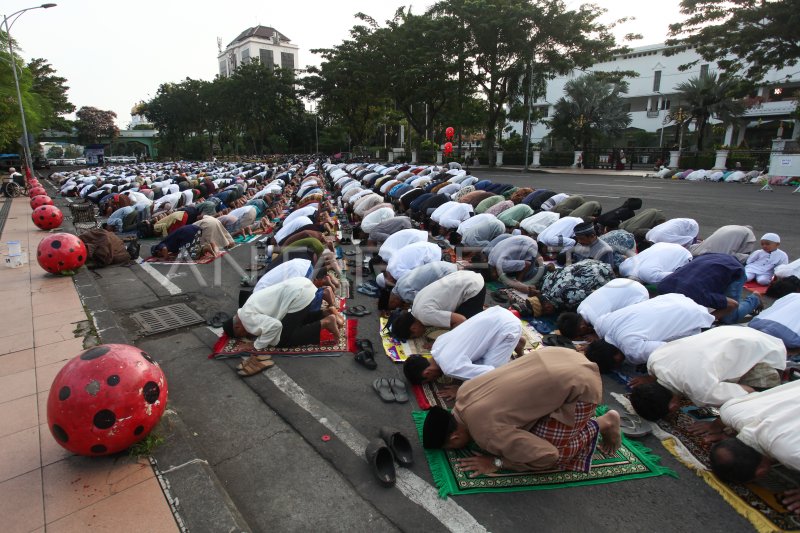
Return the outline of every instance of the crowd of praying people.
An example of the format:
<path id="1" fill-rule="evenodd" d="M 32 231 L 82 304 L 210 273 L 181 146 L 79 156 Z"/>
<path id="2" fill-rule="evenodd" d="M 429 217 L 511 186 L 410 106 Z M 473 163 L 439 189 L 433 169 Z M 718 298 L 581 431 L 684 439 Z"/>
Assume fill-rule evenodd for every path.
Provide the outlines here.
<path id="1" fill-rule="evenodd" d="M 720 408 L 720 419 L 692 428 L 712 443 L 712 469 L 723 481 L 746 482 L 765 474 L 773 462 L 800 470 L 800 421 L 790 413 L 800 405 L 792 358 L 800 352 L 800 260 L 790 262 L 778 234 L 768 230 L 759 239 L 749 225 L 726 225 L 701 238 L 699 223 L 690 218 L 673 218 L 633 197 L 605 213 L 599 202 L 551 190 L 514 186 L 475 177 L 455 163 L 444 166 L 398 164 L 332 163 L 316 159 L 275 164 L 246 163 L 149 164 L 100 176 L 80 172 L 60 176 L 61 193 L 98 204 L 108 231 L 161 238 L 150 253 L 168 258 L 192 245 L 211 255 L 232 246 L 236 235 L 264 234 L 268 258 L 252 291 L 244 291 L 237 313 L 222 326 L 228 337 L 253 339 L 256 348 L 321 343 L 328 335 L 338 339 L 346 315 L 359 316 L 342 305 L 337 293 L 346 279 L 340 245 L 348 238 L 365 242 L 367 278 L 357 292 L 375 298 L 375 310 L 388 318 L 388 332 L 398 341 L 424 337 L 432 328 L 449 331 L 432 337 L 431 356 L 411 355 L 403 364 L 404 375 L 412 386 L 447 377 L 453 382 L 441 393 L 455 402 L 453 411 L 431 407 L 423 427 L 423 446 L 458 450 L 472 440 L 488 454 L 463 458 L 460 466 L 474 476 L 505 470 L 570 470 L 588 473 L 595 447 L 612 454 L 620 445 L 626 417 L 614 410 L 594 417 L 603 396 L 602 375 L 624 369 L 642 374 L 632 380 L 631 404 L 640 417 L 655 421 L 675 411 L 683 397 L 698 406 Z M 557 328 L 551 345 L 526 350 L 520 318 L 540 323 L 549 318 Z M 240 365 L 242 376 L 254 375 L 270 365 L 255 355 Z M 356 362 L 372 370 L 377 367 L 371 345 L 355 355 Z M 800 489 L 786 493 L 784 504 L 800 514 Z M 758 292 L 746 293 L 746 282 L 765 287 L 770 307 Z"/>

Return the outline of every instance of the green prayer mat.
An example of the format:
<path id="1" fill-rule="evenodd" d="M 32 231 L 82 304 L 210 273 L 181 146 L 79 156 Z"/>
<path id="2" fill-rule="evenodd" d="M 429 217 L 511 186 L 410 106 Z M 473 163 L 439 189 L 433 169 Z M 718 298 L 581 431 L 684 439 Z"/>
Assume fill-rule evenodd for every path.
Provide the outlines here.
<path id="1" fill-rule="evenodd" d="M 427 461 L 441 498 L 454 495 L 494 492 L 508 492 L 555 489 L 569 487 L 610 483 L 666 475 L 677 477 L 676 473 L 670 469 L 659 465 L 660 459 L 640 443 L 629 440 L 623 435 L 621 448 L 612 456 L 605 455 L 599 449 L 595 451 L 590 472 L 586 474 L 572 471 L 524 472 L 502 471 L 498 473 L 471 478 L 456 468 L 456 460 L 471 455 L 476 451 L 486 453 L 472 443 L 469 449 L 455 450 L 424 450 Z M 422 442 L 422 429 L 426 415 L 425 411 L 414 411 L 412 415 L 416 425 L 420 442 Z M 598 415 L 606 411 L 608 407 L 600 406 L 597 410 Z"/>
<path id="2" fill-rule="evenodd" d="M 238 235 L 233 239 L 237 243 L 246 243 L 262 237 L 265 235 L 261 234 L 253 234 L 246 236 L 242 235 Z"/>

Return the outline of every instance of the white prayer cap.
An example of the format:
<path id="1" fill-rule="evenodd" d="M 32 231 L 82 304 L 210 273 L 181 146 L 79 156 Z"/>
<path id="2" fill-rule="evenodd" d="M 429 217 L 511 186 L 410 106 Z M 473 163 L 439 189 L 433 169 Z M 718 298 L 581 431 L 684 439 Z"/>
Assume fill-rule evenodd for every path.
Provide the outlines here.
<path id="1" fill-rule="evenodd" d="M 780 238 L 778 234 L 774 233 L 765 233 L 761 238 L 762 241 L 767 240 L 765 241 L 770 241 L 776 243 L 781 243 Z"/>
<path id="2" fill-rule="evenodd" d="M 512 235 L 516 236 L 521 234 L 522 233 L 520 229 L 515 229 L 512 231 Z"/>
<path id="3" fill-rule="evenodd" d="M 385 288 L 386 286 L 386 282 L 385 278 L 384 273 L 380 273 L 376 278 L 376 282 L 379 287 L 381 288 Z"/>

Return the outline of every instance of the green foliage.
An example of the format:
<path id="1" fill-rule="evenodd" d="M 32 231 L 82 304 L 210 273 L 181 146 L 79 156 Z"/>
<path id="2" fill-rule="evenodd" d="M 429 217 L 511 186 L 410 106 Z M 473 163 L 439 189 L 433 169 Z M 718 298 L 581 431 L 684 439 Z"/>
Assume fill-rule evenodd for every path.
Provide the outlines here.
<path id="1" fill-rule="evenodd" d="M 72 159 L 83 156 L 83 148 L 71 144 L 64 147 L 64 153 L 63 157 L 70 159 Z"/>
<path id="2" fill-rule="evenodd" d="M 686 120 L 695 122 L 697 134 L 697 150 L 703 150 L 703 143 L 709 119 L 715 118 L 725 123 L 744 112 L 744 107 L 734 96 L 738 88 L 738 82 L 731 78 L 719 78 L 715 72 L 691 78 L 687 81 L 677 85 L 674 90 L 679 94 L 680 107 L 671 111 L 670 115 L 673 120 L 680 123 L 678 113 L 687 113 Z"/>
<path id="3" fill-rule="evenodd" d="M 53 145 L 47 150 L 46 157 L 49 159 L 56 159 L 64 157 L 64 150 L 61 146 Z"/>
<path id="4" fill-rule="evenodd" d="M 420 149 L 424 151 L 434 152 L 440 149 L 440 145 L 432 140 L 425 140 L 420 143 Z"/>
<path id="5" fill-rule="evenodd" d="M 150 130 L 155 129 L 155 125 L 154 124 L 144 123 L 139 123 L 141 124 L 137 124 L 130 129 L 135 130 Z"/>
<path id="6" fill-rule="evenodd" d="M 114 120 L 117 115 L 112 111 L 101 110 L 90 106 L 85 106 L 78 110 L 76 114 L 77 120 L 75 124 L 80 141 L 85 144 L 90 144 L 102 138 L 108 137 L 113 139 L 119 134 L 119 130 L 116 126 Z"/>
<path id="7" fill-rule="evenodd" d="M 620 136 L 631 122 L 630 113 L 626 111 L 623 99 L 621 95 L 627 93 L 627 84 L 623 83 L 616 84 L 607 81 L 605 77 L 592 74 L 587 74 L 566 83 L 564 88 L 565 96 L 559 99 L 554 106 L 555 112 L 550 122 L 551 134 L 554 138 L 564 138 L 576 149 L 586 150 L 591 143 L 604 138 L 614 138 Z"/>
<path id="8" fill-rule="evenodd" d="M 129 455 L 136 458 L 147 457 L 151 455 L 156 448 L 160 446 L 165 442 L 165 438 L 152 432 L 151 434 L 129 448 Z"/>
<path id="9" fill-rule="evenodd" d="M 665 44 L 676 46 L 673 53 L 677 53 L 686 46 L 694 47 L 698 54 L 706 61 L 716 61 L 721 69 L 728 75 L 739 73 L 753 81 L 761 81 L 771 68 L 779 69 L 796 65 L 800 56 L 800 40 L 797 35 L 800 24 L 800 11 L 797 0 L 773 0 L 767 1 L 745 0 L 681 0 L 681 13 L 688 16 L 686 20 L 670 25 L 670 38 Z M 681 66 L 688 70 L 697 61 Z"/>

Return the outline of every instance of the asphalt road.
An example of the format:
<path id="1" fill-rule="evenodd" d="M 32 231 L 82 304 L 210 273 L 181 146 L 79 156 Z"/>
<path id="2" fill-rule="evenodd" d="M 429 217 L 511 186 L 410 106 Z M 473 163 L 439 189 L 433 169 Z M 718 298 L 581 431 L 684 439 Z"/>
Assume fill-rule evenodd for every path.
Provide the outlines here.
<path id="1" fill-rule="evenodd" d="M 235 375 L 235 360 L 217 361 L 206 359 L 217 336 L 206 326 L 191 327 L 142 338 L 130 313 L 182 301 L 206 318 L 217 311 L 235 312 L 242 269 L 254 254 L 254 245 L 243 245 L 213 264 L 192 266 L 115 267 L 98 271 L 95 281 L 103 298 L 131 341 L 159 359 L 169 380 L 170 405 L 190 431 L 199 459 L 206 460 L 253 531 L 394 531 L 569 531 L 590 527 L 597 532 L 683 531 L 735 532 L 753 528 L 697 476 L 673 459 L 652 435 L 641 441 L 662 458 L 662 464 L 675 470 L 679 478 L 661 477 L 603 485 L 543 491 L 474 495 L 438 500 L 420 447 L 413 438 L 416 465 L 403 473 L 397 487 L 385 490 L 374 481 L 362 456 L 365 443 L 378 435 L 379 426 L 392 425 L 412 438 L 414 399 L 405 405 L 382 403 L 370 386 L 377 377 L 402 377 L 402 369 L 378 353 L 378 369 L 370 372 L 354 362 L 350 356 L 317 358 L 276 358 L 276 368 L 244 380 Z M 616 207 L 628 196 L 642 197 L 645 207 L 662 208 L 668 217 L 692 217 L 699 221 L 703 237 L 719 226 L 732 223 L 752 224 L 757 235 L 767 231 L 779 231 L 791 259 L 800 253 L 800 236 L 794 224 L 800 195 L 791 196 L 791 188 L 759 193 L 757 186 L 645 180 L 626 176 L 558 175 L 481 171 L 475 173 L 499 181 L 583 195 L 600 201 L 605 209 Z M 374 311 L 359 320 L 359 334 L 380 347 L 374 299 L 355 293 L 350 305 L 363 304 Z M 179 495 L 184 513 L 204 503 L 187 494 Z M 621 386 L 606 377 L 606 402 L 614 404 L 608 392 L 621 392 Z M 143 254 L 150 243 L 143 242 Z"/>

